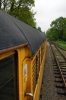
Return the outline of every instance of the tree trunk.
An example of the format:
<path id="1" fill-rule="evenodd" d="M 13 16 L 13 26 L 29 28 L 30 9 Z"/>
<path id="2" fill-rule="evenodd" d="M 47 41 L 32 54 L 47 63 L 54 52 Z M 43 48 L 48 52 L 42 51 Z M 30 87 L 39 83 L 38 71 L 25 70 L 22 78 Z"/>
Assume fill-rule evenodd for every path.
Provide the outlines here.
<path id="1" fill-rule="evenodd" d="M 21 5 L 22 1 L 22 0 L 20 0 L 18 6 L 18 11 Z"/>
<path id="2" fill-rule="evenodd" d="M 0 1 L 0 10 L 1 8 L 1 0 Z"/>

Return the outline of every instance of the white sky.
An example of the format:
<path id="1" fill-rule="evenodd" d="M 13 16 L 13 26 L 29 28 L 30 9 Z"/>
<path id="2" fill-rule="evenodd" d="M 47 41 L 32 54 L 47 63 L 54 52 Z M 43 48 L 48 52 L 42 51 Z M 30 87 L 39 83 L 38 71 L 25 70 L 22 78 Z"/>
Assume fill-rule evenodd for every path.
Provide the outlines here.
<path id="1" fill-rule="evenodd" d="M 66 17 L 66 0 L 35 0 L 35 7 L 33 9 L 34 12 L 36 12 L 36 15 L 35 15 L 37 26 L 40 26 L 43 32 L 47 30 L 49 27 L 50 29 L 50 26 L 51 22 L 57 18 L 61 17 L 59 16 Z"/>

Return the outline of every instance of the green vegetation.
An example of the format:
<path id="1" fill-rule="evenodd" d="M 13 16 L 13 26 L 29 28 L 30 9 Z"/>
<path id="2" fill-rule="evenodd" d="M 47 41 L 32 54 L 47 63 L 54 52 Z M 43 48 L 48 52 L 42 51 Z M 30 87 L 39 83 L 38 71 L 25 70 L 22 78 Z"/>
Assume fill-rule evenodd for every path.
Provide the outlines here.
<path id="1" fill-rule="evenodd" d="M 37 26 L 39 27 L 37 29 L 41 32 L 42 32 L 41 27 Z"/>
<path id="2" fill-rule="evenodd" d="M 66 50 L 66 41 L 58 40 L 53 42 L 55 42 L 55 43 L 59 45 L 59 46 L 65 50 Z"/>
<path id="3" fill-rule="evenodd" d="M 18 19 L 26 23 L 27 24 L 28 24 L 33 27 L 35 28 L 42 32 L 41 28 L 39 26 L 37 29 L 36 25 L 36 18 L 35 20 L 34 15 L 37 13 L 35 12 L 34 12 L 32 8 L 35 6 L 35 0 L 0 0 L 0 9 L 8 13 Z"/>
<path id="4" fill-rule="evenodd" d="M 50 29 L 47 30 L 46 35 L 49 40 L 55 40 L 53 41 L 58 40 L 66 41 L 66 18 L 60 17 L 56 19 L 57 20 L 52 21 L 50 25 Z"/>
<path id="5" fill-rule="evenodd" d="M 55 20 L 51 22 L 50 27 L 47 31 L 46 34 L 47 38 L 50 40 L 55 42 L 56 43 L 62 48 L 66 50 L 66 18 L 60 17 Z"/>
<path id="6" fill-rule="evenodd" d="M 33 13 L 32 7 L 36 6 L 35 5 L 34 2 L 35 4 L 34 0 L 0 0 L 0 9 L 7 12 L 8 13 L 17 18 L 20 20 L 21 20 L 26 23 L 32 26 L 32 27 L 36 27 L 36 22 L 34 17 L 35 13 L 34 11 Z"/>

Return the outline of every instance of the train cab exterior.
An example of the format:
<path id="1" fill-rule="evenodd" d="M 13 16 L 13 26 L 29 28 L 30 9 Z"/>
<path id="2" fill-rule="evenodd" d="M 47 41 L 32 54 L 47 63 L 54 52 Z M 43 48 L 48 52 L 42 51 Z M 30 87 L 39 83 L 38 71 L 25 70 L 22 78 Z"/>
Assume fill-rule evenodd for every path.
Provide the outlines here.
<path id="1" fill-rule="evenodd" d="M 17 19 L 6 13 L 2 11 L 0 11 L 0 100 L 39 100 L 40 90 L 42 81 L 42 77 L 44 66 L 46 51 L 46 38 L 44 34 L 40 32 L 36 29 Z"/>

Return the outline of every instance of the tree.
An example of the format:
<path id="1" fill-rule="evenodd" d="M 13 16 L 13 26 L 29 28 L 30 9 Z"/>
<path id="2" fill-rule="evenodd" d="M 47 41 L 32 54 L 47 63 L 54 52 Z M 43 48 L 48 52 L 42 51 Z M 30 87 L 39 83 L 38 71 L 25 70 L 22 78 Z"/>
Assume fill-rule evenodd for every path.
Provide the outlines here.
<path id="1" fill-rule="evenodd" d="M 65 42 L 66 40 L 66 30 L 64 30 L 63 35 L 63 37 L 62 37 Z"/>
<path id="2" fill-rule="evenodd" d="M 57 18 L 54 22 L 53 20 L 50 26 L 55 30 L 57 31 L 55 32 L 58 32 L 59 39 L 62 39 L 64 30 L 66 29 L 66 18 L 61 17 Z"/>
<path id="3" fill-rule="evenodd" d="M 5 11 L 11 15 L 26 23 L 32 26 L 32 27 L 36 27 L 36 24 L 34 16 L 35 14 L 32 10 L 33 5 L 34 7 L 34 0 L 0 0 L 1 2 L 1 9 Z M 2 2 L 3 2 L 3 3 L 2 4 Z"/>
<path id="4" fill-rule="evenodd" d="M 57 19 L 51 22 L 50 26 L 52 27 L 49 29 L 49 31 L 47 31 L 47 34 L 49 34 L 49 36 L 48 37 L 50 38 L 51 37 L 51 39 L 53 39 L 53 40 L 58 40 L 58 39 L 65 40 L 65 38 L 64 38 L 66 36 L 65 34 L 66 34 L 66 18 L 61 17 L 57 18 Z M 49 33 L 50 33 L 50 34 Z"/>
<path id="5" fill-rule="evenodd" d="M 34 0 L 18 0 L 17 2 L 18 6 L 18 10 L 20 7 L 27 7 L 25 6 L 32 7 L 34 6 Z"/>
<path id="6" fill-rule="evenodd" d="M 47 30 L 46 35 L 49 40 L 54 40 L 54 34 L 55 36 L 53 28 L 51 28 Z"/>
<path id="7" fill-rule="evenodd" d="M 36 28 L 41 32 L 42 32 L 41 27 Z"/>
<path id="8" fill-rule="evenodd" d="M 0 0 L 0 8 L 1 10 L 2 1 L 3 0 Z"/>

